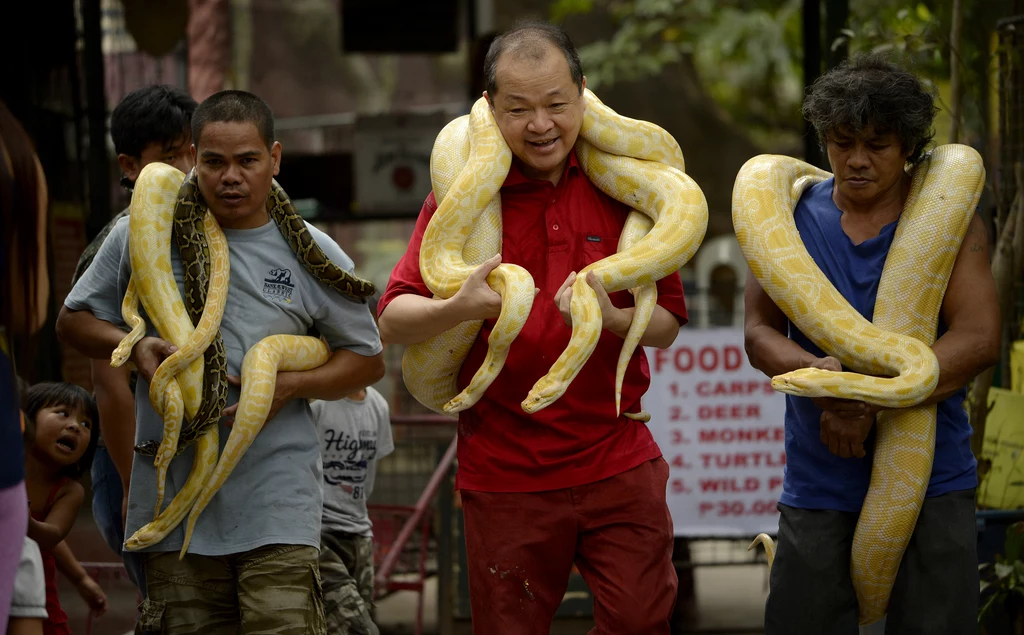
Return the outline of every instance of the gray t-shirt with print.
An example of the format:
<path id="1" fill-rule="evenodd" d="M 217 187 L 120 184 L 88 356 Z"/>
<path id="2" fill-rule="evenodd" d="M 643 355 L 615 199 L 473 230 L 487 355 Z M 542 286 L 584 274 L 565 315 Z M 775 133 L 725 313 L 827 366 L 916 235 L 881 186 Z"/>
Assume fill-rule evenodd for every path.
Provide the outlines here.
<path id="1" fill-rule="evenodd" d="M 215 556 L 244 552 L 271 544 L 319 545 L 320 519 L 322 502 L 320 444 L 307 400 L 297 399 L 286 404 L 262 430 L 198 520 L 189 550 L 192 554 Z M 343 348 L 368 357 L 382 351 L 379 332 L 366 304 L 351 300 L 319 283 L 299 263 L 274 222 L 255 229 L 225 231 L 230 253 L 230 286 L 221 326 L 230 374 L 239 376 L 242 359 L 250 348 L 268 335 L 320 333 L 334 351 Z M 123 327 L 120 308 L 131 273 L 127 238 L 129 218 L 118 221 L 87 270 L 64 302 L 70 310 L 88 310 L 99 318 Z M 126 536 L 153 520 L 156 492 L 153 458 L 136 454 L 132 469 Z M 147 398 L 136 399 L 136 443 L 162 438 L 162 423 Z M 185 482 L 193 465 L 194 447 L 190 447 L 173 461 L 167 474 L 165 507 Z M 313 226 L 307 225 L 315 240 L 335 263 L 351 272 L 354 263 L 333 240 Z M 148 551 L 176 551 L 181 547 L 185 522 Z M 171 262 L 180 290 L 184 284 L 178 249 L 171 247 Z M 140 375 L 135 394 L 148 395 L 148 384 Z M 227 405 L 237 403 L 240 391 L 231 386 Z M 230 430 L 220 423 L 221 448 Z M 157 335 L 151 325 L 148 334 Z"/>
<path id="2" fill-rule="evenodd" d="M 368 516 L 367 503 L 375 484 L 377 461 L 394 451 L 388 404 L 382 395 L 372 387 L 367 389 L 366 397 L 361 400 L 346 398 L 335 401 L 314 401 L 311 406 L 322 444 L 323 474 L 323 532 L 337 531 L 366 536 L 372 536 L 372 524 Z"/>

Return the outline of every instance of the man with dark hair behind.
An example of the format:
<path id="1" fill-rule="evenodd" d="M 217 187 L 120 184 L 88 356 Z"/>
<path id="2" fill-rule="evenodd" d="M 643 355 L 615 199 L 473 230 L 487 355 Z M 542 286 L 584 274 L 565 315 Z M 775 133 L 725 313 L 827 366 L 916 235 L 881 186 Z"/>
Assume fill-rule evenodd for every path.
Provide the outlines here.
<path id="1" fill-rule="evenodd" d="M 797 204 L 793 217 L 808 252 L 838 291 L 868 320 L 872 319 L 881 274 L 910 190 L 911 172 L 931 139 L 935 109 L 933 97 L 914 76 L 877 57 L 859 57 L 817 79 L 804 103 L 804 116 L 815 126 L 835 176 L 808 189 Z M 917 524 L 902 561 L 888 607 L 885 633 L 960 634 L 976 631 L 979 592 L 974 491 L 977 485 L 976 463 L 970 447 L 971 428 L 963 406 L 967 382 L 998 359 L 999 311 L 988 255 L 989 246 L 981 217 L 973 216 L 957 256 L 941 307 L 938 336 L 932 347 L 941 367 L 938 385 L 924 405 L 937 404 L 937 426 L 931 478 Z M 766 634 L 826 633 L 840 635 L 858 634 L 858 602 L 851 579 L 850 562 L 854 532 L 871 478 L 875 420 L 880 407 L 855 401 L 787 396 L 785 420 L 787 461 L 777 546 L 765 616 Z M 752 275 L 748 272 L 745 303 L 745 344 L 751 363 L 769 377 L 808 367 L 839 371 L 841 363 L 818 348 L 790 322 Z"/>
<path id="2" fill-rule="evenodd" d="M 587 107 L 582 63 L 567 33 L 549 24 L 532 22 L 518 25 L 493 40 L 483 63 L 484 92 L 495 121 L 514 158 L 500 192 L 503 236 L 500 254 L 481 264 L 452 299 L 433 300 L 419 270 L 419 254 L 424 231 L 438 206 L 433 193 L 427 197 L 406 253 L 396 266 L 378 308 L 381 331 L 387 343 L 418 344 L 466 320 L 486 320 L 462 367 L 459 386 L 465 386 L 486 355 L 488 335 L 501 308 L 501 297 L 486 284 L 487 275 L 502 261 L 526 267 L 540 288 L 526 324 L 512 344 L 504 368 L 477 404 L 460 413 L 457 481 L 464 511 L 473 627 L 475 634 L 548 634 L 575 564 L 594 595 L 596 632 L 667 635 L 678 584 L 672 561 L 673 527 L 666 501 L 668 466 L 645 424 L 616 414 L 614 396 L 616 362 L 632 318 L 633 300 L 628 291 L 608 294 L 596 279 L 588 280 L 600 300 L 604 330 L 595 351 L 560 399 L 529 416 L 519 402 L 551 365 L 551 352 L 564 350 L 571 336 L 570 286 L 583 267 L 614 254 L 629 208 L 599 191 L 582 170 L 574 149 Z M 671 346 L 687 316 L 680 276 L 675 272 L 658 282 L 658 304 L 640 343 L 661 348 Z M 622 389 L 622 413 L 636 413 L 651 379 L 644 351 L 639 347 L 629 361 Z"/>
<path id="3" fill-rule="evenodd" d="M 144 569 L 139 555 L 122 551 L 127 500 L 132 466 L 135 425 L 134 381 L 127 366 L 112 368 L 107 360 L 90 360 L 93 387 L 101 418 L 105 424 L 100 431 L 101 437 L 92 466 L 93 514 L 100 532 L 110 549 L 121 556 L 130 578 L 144 597 L 146 593 Z M 167 85 L 151 85 L 129 92 L 114 109 L 111 116 L 111 135 L 122 172 L 121 184 L 130 191 L 143 167 L 154 162 L 164 162 L 187 173 L 194 165 L 188 149 L 191 143 L 191 118 L 198 104 L 186 93 Z M 84 274 L 115 224 L 129 213 L 127 207 L 111 219 L 86 248 L 78 261 L 72 285 Z"/>
<path id="4" fill-rule="evenodd" d="M 110 132 L 119 165 L 122 171 L 121 185 L 130 191 L 143 167 L 154 162 L 162 162 L 173 166 L 187 173 L 194 164 L 189 151 L 191 140 L 191 118 L 198 104 L 184 91 L 167 85 L 151 85 L 129 92 L 114 109 L 111 115 Z M 105 226 L 84 251 L 76 267 L 74 281 L 81 277 L 117 220 L 129 212 L 125 209 Z"/>
<path id="5" fill-rule="evenodd" d="M 219 434 L 224 439 L 237 407 L 243 355 L 265 337 L 278 334 L 303 335 L 316 331 L 334 351 L 325 365 L 309 371 L 279 372 L 267 422 L 223 486 L 198 518 L 187 555 L 178 560 L 185 533 L 180 525 L 157 544 L 144 550 L 148 597 L 142 608 L 141 629 L 169 635 L 198 634 L 224 635 L 248 632 L 303 635 L 324 633 L 323 597 L 317 568 L 322 502 L 319 440 L 307 399 L 335 400 L 374 383 L 384 374 L 379 335 L 367 305 L 331 290 L 302 266 L 268 211 L 267 199 L 280 165 L 282 145 L 274 140 L 272 111 L 259 97 L 243 91 L 220 91 L 204 101 L 192 116 L 193 146 L 197 182 L 203 201 L 224 230 L 230 251 L 230 279 L 226 305 L 221 325 L 231 386 Z M 113 229 L 92 264 L 67 297 L 56 326 L 61 338 L 94 359 L 107 360 L 123 336 L 120 308 L 130 276 L 127 219 L 121 219 Z M 130 535 L 153 519 L 157 480 L 152 458 L 140 456 L 133 464 L 126 533 Z M 152 330 L 132 350 L 131 359 L 140 374 L 136 394 L 147 395 L 155 368 L 176 349 Z M 163 425 L 148 399 L 137 399 L 137 442 L 160 440 Z M 171 462 L 166 483 L 168 500 L 172 499 L 190 474 L 195 450 L 192 446 Z M 305 226 L 333 263 L 350 272 L 354 263 L 331 238 L 311 225 Z M 182 280 L 182 265 L 176 248 L 171 250 L 171 262 L 177 279 Z"/>

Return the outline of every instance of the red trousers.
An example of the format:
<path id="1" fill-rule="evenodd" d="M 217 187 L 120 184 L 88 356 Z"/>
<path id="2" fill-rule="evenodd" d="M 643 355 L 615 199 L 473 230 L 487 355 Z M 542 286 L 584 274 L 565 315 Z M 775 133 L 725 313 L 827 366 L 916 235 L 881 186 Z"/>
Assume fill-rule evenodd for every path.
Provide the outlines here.
<path id="1" fill-rule="evenodd" d="M 672 562 L 673 526 L 665 497 L 669 467 L 662 457 L 601 481 L 567 489 L 530 493 L 493 493 L 462 490 L 472 618 L 474 635 L 548 635 L 554 614 L 562 601 L 574 562 L 593 595 L 595 626 L 590 635 L 669 635 L 669 620 L 676 600 L 677 578 Z"/>

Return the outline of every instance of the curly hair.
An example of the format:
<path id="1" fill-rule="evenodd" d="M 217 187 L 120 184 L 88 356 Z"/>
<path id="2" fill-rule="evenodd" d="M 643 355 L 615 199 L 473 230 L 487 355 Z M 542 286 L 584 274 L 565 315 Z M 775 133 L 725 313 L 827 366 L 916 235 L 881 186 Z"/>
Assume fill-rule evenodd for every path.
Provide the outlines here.
<path id="1" fill-rule="evenodd" d="M 916 163 L 934 136 L 933 122 L 937 109 L 933 93 L 925 88 L 919 79 L 879 55 L 866 55 L 862 54 L 828 72 L 814 82 L 803 104 L 803 115 L 814 127 L 824 150 L 829 133 L 848 126 L 856 134 L 870 125 L 879 133 L 893 132 L 898 136 L 911 164 Z"/>

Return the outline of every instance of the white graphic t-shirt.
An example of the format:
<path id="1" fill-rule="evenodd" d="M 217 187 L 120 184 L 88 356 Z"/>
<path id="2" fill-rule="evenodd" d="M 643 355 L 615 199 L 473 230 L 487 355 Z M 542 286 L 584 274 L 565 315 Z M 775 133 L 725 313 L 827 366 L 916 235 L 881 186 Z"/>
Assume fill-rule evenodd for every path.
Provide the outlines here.
<path id="1" fill-rule="evenodd" d="M 394 451 L 388 404 L 382 395 L 371 387 L 366 389 L 366 397 L 361 400 L 346 398 L 335 401 L 315 401 L 310 404 L 320 437 L 323 468 L 323 502 L 322 531 L 339 531 L 366 536 L 373 535 L 366 505 L 374 487 L 377 460 Z"/>

